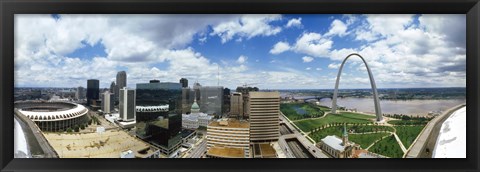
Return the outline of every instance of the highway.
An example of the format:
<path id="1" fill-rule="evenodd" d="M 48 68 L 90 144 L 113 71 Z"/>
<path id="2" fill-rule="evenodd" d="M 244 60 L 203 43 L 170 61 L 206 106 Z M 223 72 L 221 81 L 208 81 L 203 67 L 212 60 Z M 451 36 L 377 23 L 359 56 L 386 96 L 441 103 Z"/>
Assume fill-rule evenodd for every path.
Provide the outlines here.
<path id="1" fill-rule="evenodd" d="M 282 150 L 286 150 L 287 156 L 289 158 L 289 154 L 298 158 L 301 158 L 306 156 L 300 154 L 306 154 L 302 151 L 306 150 L 315 158 L 328 158 L 330 157 L 326 154 L 320 149 L 313 144 L 306 136 L 306 134 L 296 129 L 288 119 L 284 116 L 282 112 L 280 112 L 281 126 L 285 126 L 285 128 L 283 132 L 286 133 L 285 129 L 288 130 L 288 133 L 291 132 L 291 134 L 282 134 L 279 139 L 279 143 L 285 143 L 289 146 L 285 147 L 285 145 L 280 144 Z M 298 143 L 287 143 L 293 138 L 297 138 L 294 140 L 298 140 Z M 301 146 L 305 149 L 303 149 L 297 147 Z"/>
<path id="2" fill-rule="evenodd" d="M 286 140 L 287 144 L 292 151 L 295 157 L 298 158 L 314 158 L 312 154 L 307 151 L 303 146 L 301 146 L 300 142 L 296 139 L 292 139 L 290 140 Z"/>
<path id="3" fill-rule="evenodd" d="M 207 140 L 204 138 L 199 144 L 195 146 L 191 149 L 189 155 L 188 153 L 187 158 L 201 158 L 205 153 L 207 149 Z"/>

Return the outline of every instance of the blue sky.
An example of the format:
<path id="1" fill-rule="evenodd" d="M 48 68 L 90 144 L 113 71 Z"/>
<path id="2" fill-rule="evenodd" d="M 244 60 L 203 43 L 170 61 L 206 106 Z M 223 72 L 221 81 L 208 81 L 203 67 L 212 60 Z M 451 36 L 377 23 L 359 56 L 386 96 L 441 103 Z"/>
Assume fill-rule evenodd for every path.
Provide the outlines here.
<path id="1" fill-rule="evenodd" d="M 134 88 L 136 83 L 148 82 L 151 78 L 162 81 L 177 82 L 183 77 L 188 78 L 190 86 L 196 81 L 203 85 L 214 86 L 220 78 L 220 85 L 232 88 L 247 83 L 255 83 L 258 87 L 266 89 L 333 88 L 340 63 L 349 53 L 359 53 L 364 57 L 370 67 L 378 88 L 432 87 L 466 87 L 465 26 L 465 15 L 303 15 L 113 15 L 22 15 L 15 15 L 15 86 L 26 87 L 69 87 L 86 86 L 86 79 L 99 79 L 101 87 L 108 87 L 115 77 L 117 71 L 123 70 L 127 71 L 127 86 Z M 340 88 L 369 88 L 369 80 L 364 66 L 358 58 L 353 58 L 346 63 L 343 70 Z"/>

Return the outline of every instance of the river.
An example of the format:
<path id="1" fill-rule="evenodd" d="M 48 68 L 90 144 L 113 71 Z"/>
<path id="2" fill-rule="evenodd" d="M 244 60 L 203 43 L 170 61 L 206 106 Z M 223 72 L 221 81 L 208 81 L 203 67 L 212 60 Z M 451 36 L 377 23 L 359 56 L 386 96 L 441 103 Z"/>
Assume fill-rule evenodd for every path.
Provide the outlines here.
<path id="1" fill-rule="evenodd" d="M 438 111 L 443 112 L 443 111 L 455 106 L 466 102 L 465 99 L 451 99 L 447 100 L 442 99 L 438 100 L 380 100 L 381 107 L 382 113 L 387 114 L 402 114 L 414 116 L 423 116 L 427 115 L 430 111 Z M 373 98 L 338 98 L 337 101 L 337 105 L 351 109 L 357 109 L 357 111 L 369 113 L 374 113 L 374 107 Z M 326 106 L 331 107 L 333 101 L 329 98 L 325 98 L 320 100 L 320 104 Z"/>

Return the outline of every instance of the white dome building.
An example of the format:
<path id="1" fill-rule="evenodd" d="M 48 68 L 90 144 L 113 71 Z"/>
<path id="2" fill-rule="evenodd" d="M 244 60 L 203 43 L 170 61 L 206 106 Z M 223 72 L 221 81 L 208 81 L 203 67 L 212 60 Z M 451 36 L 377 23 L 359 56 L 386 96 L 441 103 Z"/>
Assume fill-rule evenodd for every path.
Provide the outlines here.
<path id="1" fill-rule="evenodd" d="M 207 114 L 200 112 L 200 108 L 195 99 L 194 102 L 191 107 L 191 114 L 182 114 L 182 126 L 183 128 L 192 129 L 196 129 L 200 127 L 200 126 L 207 127 L 210 122 L 211 122 L 213 118 L 214 117 Z"/>

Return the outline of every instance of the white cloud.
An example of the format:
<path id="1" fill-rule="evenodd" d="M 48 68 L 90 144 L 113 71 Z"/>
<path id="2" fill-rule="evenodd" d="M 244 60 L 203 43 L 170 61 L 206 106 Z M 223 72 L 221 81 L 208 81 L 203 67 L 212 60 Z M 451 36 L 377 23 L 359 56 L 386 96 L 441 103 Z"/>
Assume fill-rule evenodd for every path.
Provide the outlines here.
<path id="1" fill-rule="evenodd" d="M 221 23 L 212 27 L 213 31 L 210 35 L 215 35 L 221 38 L 222 44 L 230 40 L 235 36 L 244 37 L 248 39 L 252 38 L 256 36 L 268 36 L 275 35 L 282 31 L 281 27 L 270 25 L 270 22 L 277 21 L 282 19 L 282 15 L 244 15 L 238 20 L 230 21 Z"/>
<path id="2" fill-rule="evenodd" d="M 248 58 L 248 57 L 242 55 L 237 59 L 237 63 L 242 64 L 246 62 Z"/>
<path id="3" fill-rule="evenodd" d="M 341 64 L 340 63 L 336 64 L 338 63 L 332 63 L 328 65 L 328 68 L 333 69 L 338 69 L 339 68 Z"/>
<path id="4" fill-rule="evenodd" d="M 303 33 L 297 40 L 295 45 L 293 46 L 293 50 L 296 52 L 305 54 L 317 57 L 328 57 L 330 49 L 331 49 L 333 42 L 332 40 L 323 37 L 321 34 L 312 32 L 310 33 Z"/>
<path id="5" fill-rule="evenodd" d="M 129 87 L 135 87 L 135 83 L 147 82 L 151 79 L 159 79 L 165 81 L 177 82 L 179 78 L 186 77 L 192 81 L 199 80 L 204 85 L 217 85 L 217 72 L 220 71 L 220 85 L 234 87 L 243 83 L 269 83 L 258 87 L 299 88 L 310 88 L 320 86 L 330 89 L 334 82 L 335 72 L 324 74 L 318 77 L 319 72 L 308 72 L 304 70 L 321 71 L 323 68 L 302 66 L 305 70 L 278 69 L 280 70 L 251 69 L 256 63 L 249 67 L 246 56 L 227 57 L 232 60 L 216 63 L 189 46 L 195 38 L 200 42 L 210 36 L 218 36 L 223 40 L 247 40 L 254 37 L 271 36 L 281 32 L 281 27 L 277 32 L 271 22 L 281 20 L 274 17 L 256 17 L 255 22 L 245 20 L 250 16 L 228 15 L 208 15 L 199 18 L 188 15 L 63 15 L 57 21 L 49 15 L 15 15 L 15 86 L 86 86 L 86 80 L 93 78 L 99 79 L 102 87 L 108 87 L 111 81 L 115 80 L 117 70 L 127 70 Z M 359 53 L 364 57 L 373 72 L 378 87 L 439 86 L 465 86 L 466 67 L 465 22 L 465 15 L 421 15 L 416 24 L 413 16 L 409 15 L 389 16 L 385 19 L 374 15 L 359 16 L 355 15 L 342 18 L 345 29 L 337 29 L 339 24 L 330 23 L 331 28 L 324 33 L 308 32 L 301 33 L 291 46 L 286 40 L 278 42 L 270 49 L 270 54 L 279 54 L 289 50 L 301 54 L 302 62 L 311 62 L 316 56 L 332 59 L 327 69 L 338 69 L 339 63 L 350 53 Z M 342 83 L 348 83 L 352 87 L 358 87 L 367 84 L 365 69 L 359 58 L 354 57 L 349 62 L 353 67 L 345 68 L 346 76 Z M 97 55 L 85 58 L 71 57 L 71 53 L 83 47 L 97 45 L 105 46 L 105 55 Z M 355 38 L 365 44 L 355 47 L 335 49 L 332 36 L 339 35 L 338 39 L 349 39 L 349 33 L 355 34 Z M 233 30 L 225 29 L 224 32 L 208 33 L 209 29 L 228 23 L 234 23 Z M 266 58 L 265 63 L 284 63 Z M 260 26 L 259 32 L 249 27 Z M 259 57 L 250 57 L 257 62 Z M 360 27 L 350 28 L 351 24 Z M 269 27 L 273 30 L 263 30 Z M 292 80 L 299 81 L 292 84 Z"/>
<path id="6" fill-rule="evenodd" d="M 279 42 L 275 44 L 270 51 L 271 54 L 279 54 L 289 50 L 290 48 L 289 44 L 286 42 Z"/>
<path id="7" fill-rule="evenodd" d="M 310 62 L 314 60 L 313 58 L 308 56 L 303 56 L 305 57 L 302 57 L 303 62 L 306 63 Z"/>
<path id="8" fill-rule="evenodd" d="M 343 22 L 341 20 L 335 19 L 331 24 L 329 31 L 324 35 L 327 36 L 333 36 L 337 35 L 341 37 L 347 35 L 347 25 Z"/>
<path id="9" fill-rule="evenodd" d="M 302 18 L 292 18 L 294 19 L 290 19 L 286 25 L 285 27 L 287 28 L 294 27 L 300 27 L 298 28 L 302 27 L 302 23 L 301 22 Z"/>

